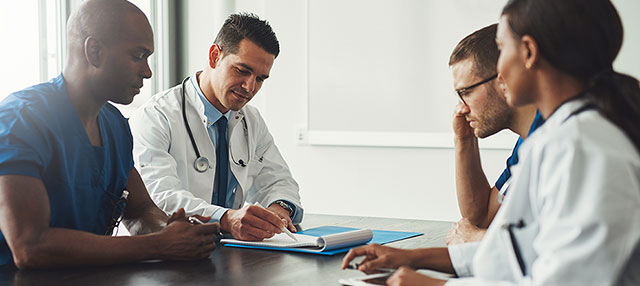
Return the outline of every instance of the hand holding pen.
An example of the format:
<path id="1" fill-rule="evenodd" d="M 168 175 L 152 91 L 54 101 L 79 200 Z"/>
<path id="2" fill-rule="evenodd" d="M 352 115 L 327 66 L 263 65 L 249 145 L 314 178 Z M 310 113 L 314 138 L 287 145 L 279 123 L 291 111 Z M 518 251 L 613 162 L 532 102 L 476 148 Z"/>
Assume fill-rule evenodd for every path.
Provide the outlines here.
<path id="1" fill-rule="evenodd" d="M 286 220 L 273 210 L 264 208 L 258 204 L 246 205 L 239 209 L 230 209 L 225 212 L 220 219 L 221 229 L 226 233 L 230 233 L 235 239 L 247 241 L 260 241 L 272 237 L 276 234 L 283 232 L 281 228 L 287 226 Z"/>
<path id="2" fill-rule="evenodd" d="M 284 227 L 281 227 L 282 232 L 286 234 L 286 235 L 292 239 L 297 242 L 299 240 L 285 227 L 287 226 L 282 226 Z M 259 202 L 255 202 L 254 205 L 264 208 Z"/>

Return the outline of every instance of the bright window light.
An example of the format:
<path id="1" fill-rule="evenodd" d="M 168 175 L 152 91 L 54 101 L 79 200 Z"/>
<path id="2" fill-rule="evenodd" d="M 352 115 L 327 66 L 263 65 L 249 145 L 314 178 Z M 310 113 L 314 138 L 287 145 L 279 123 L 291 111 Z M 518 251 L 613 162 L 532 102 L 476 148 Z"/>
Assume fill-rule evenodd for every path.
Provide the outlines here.
<path id="1" fill-rule="evenodd" d="M 0 71 L 0 78 L 2 78 L 2 83 L 0 86 L 0 99 L 3 99 L 11 93 L 25 88 L 38 83 L 41 81 L 40 62 L 39 23 L 38 4 L 38 0 L 22 0 L 20 1 L 7 1 L 3 2 L 3 7 L 0 11 L 0 35 L 3 44 L 0 47 L 0 61 L 3 65 Z"/>

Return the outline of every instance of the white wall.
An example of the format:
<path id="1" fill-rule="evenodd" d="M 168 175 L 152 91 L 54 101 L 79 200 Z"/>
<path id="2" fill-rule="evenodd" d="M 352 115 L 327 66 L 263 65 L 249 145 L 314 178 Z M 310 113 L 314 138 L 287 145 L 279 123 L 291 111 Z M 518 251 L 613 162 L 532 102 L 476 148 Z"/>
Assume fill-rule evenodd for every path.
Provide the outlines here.
<path id="1" fill-rule="evenodd" d="M 308 83 L 307 78 L 306 1 L 270 1 L 263 16 L 269 19 L 280 40 L 282 51 L 274 66 L 269 82 L 264 85 L 268 87 L 265 117 L 280 149 L 292 168 L 295 178 L 299 181 L 304 205 L 308 212 L 319 213 L 449 220 L 456 220 L 459 216 L 454 187 L 454 155 L 452 149 L 445 149 L 305 146 L 296 145 L 295 130 L 306 123 L 308 117 L 307 102 Z M 490 178 L 497 178 L 509 151 L 490 151 L 483 154 L 487 161 L 485 166 Z M 367 83 L 367 71 L 358 71 L 353 74 L 353 82 Z M 326 43 L 327 53 L 340 53 L 333 43 Z M 428 93 L 428 87 L 418 91 Z M 445 60 L 444 69 L 448 73 Z"/>
<path id="2" fill-rule="evenodd" d="M 451 148 L 403 148 L 310 146 L 297 143 L 296 137 L 298 129 L 308 123 L 307 95 L 308 91 L 307 67 L 307 2 L 299 0 L 254 0 L 235 1 L 233 8 L 237 11 L 254 12 L 269 20 L 280 41 L 281 53 L 274 64 L 270 77 L 252 103 L 260 108 L 279 147 L 300 185 L 303 203 L 307 212 L 312 213 L 356 215 L 443 220 L 457 220 L 459 216 L 454 186 L 454 154 Z M 212 18 L 215 1 L 190 0 L 186 11 L 189 15 L 184 29 L 188 29 L 187 44 L 188 59 L 182 64 L 191 70 L 198 69 L 206 63 L 206 53 L 219 27 L 212 24 L 221 22 Z M 483 167 L 491 183 L 495 181 L 503 169 L 510 150 L 482 150 Z M 621 67 L 630 69 L 640 66 L 639 58 L 630 54 L 632 49 L 639 50 L 639 39 L 628 34 L 623 49 L 626 63 Z M 621 12 L 627 29 L 631 26 L 639 27 L 638 21 L 631 23 L 631 17 L 640 10 L 639 1 L 631 0 L 613 1 L 629 9 Z M 450 32 L 446 21 L 456 23 L 472 16 L 474 11 L 463 11 L 461 15 L 442 15 L 442 33 Z M 450 51 L 454 46 L 450 44 L 443 45 L 434 39 L 434 49 Z M 482 0 L 458 0 L 460 9 L 468 6 L 462 2 L 478 5 Z M 330 42 L 326 44 L 327 53 L 340 53 Z M 354 80 L 366 81 L 366 72 L 354 75 Z M 450 78 L 445 82 L 432 82 L 436 84 L 451 86 Z M 443 58 L 445 75 L 449 73 Z M 429 88 L 425 86 L 420 92 L 429 92 Z M 494 13 L 497 22 L 500 11 Z M 469 30 L 460 37 L 473 32 Z"/>

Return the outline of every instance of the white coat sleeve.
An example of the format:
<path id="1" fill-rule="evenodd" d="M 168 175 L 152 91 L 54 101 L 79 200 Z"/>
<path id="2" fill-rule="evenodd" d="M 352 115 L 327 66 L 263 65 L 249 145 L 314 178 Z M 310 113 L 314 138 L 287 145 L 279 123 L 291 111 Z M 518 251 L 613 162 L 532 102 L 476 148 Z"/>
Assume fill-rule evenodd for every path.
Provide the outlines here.
<path id="1" fill-rule="evenodd" d="M 467 277 L 473 275 L 473 258 L 481 242 L 471 242 L 469 243 L 454 244 L 447 246 L 452 265 L 454 268 L 456 274 L 460 277 Z"/>
<path id="2" fill-rule="evenodd" d="M 253 180 L 253 188 L 246 199 L 250 202 L 257 201 L 266 206 L 267 206 L 278 200 L 285 200 L 295 205 L 296 209 L 292 220 L 294 224 L 299 224 L 302 220 L 304 211 L 301 204 L 298 184 L 293 178 L 289 168 L 274 142 L 273 138 L 260 114 L 256 111 L 258 125 L 256 129 L 256 159 L 263 158 L 262 163 L 262 167 Z"/>
<path id="3" fill-rule="evenodd" d="M 539 187 L 536 197 L 531 197 L 537 203 L 540 225 L 540 229 L 533 241 L 533 248 L 537 254 L 531 268 L 531 274 L 518 283 L 511 283 L 474 278 L 455 280 L 450 280 L 446 285 L 617 285 L 620 273 L 624 270 L 640 239 L 640 185 L 637 166 L 630 160 L 624 159 L 625 155 L 617 156 L 584 147 L 574 142 L 562 142 L 567 146 L 554 146 L 545 150 L 545 160 L 539 168 Z"/>
<path id="4" fill-rule="evenodd" d="M 220 212 L 226 211 L 226 209 L 213 205 L 206 201 L 196 197 L 190 192 L 184 188 L 178 175 L 176 161 L 168 151 L 171 143 L 171 127 L 167 117 L 159 110 L 152 105 L 147 105 L 138 110 L 130 120 L 131 129 L 134 137 L 134 160 L 144 182 L 151 197 L 160 209 L 170 214 L 181 208 L 185 209 L 187 215 L 197 214 L 207 216 L 214 216 Z"/>

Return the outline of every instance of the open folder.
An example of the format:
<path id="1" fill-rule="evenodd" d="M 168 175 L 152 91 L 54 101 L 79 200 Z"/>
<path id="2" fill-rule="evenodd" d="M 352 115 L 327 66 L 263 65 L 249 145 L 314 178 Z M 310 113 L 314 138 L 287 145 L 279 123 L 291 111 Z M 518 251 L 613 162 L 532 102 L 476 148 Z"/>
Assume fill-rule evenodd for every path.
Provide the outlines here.
<path id="1" fill-rule="evenodd" d="M 264 249 L 299 252 L 312 253 L 324 255 L 331 255 L 348 251 L 351 248 L 368 243 L 375 243 L 382 244 L 416 236 L 423 234 L 421 233 L 374 230 L 332 226 L 324 226 L 306 230 L 292 234 L 298 239 L 298 243 L 285 234 L 281 233 L 259 242 L 242 241 L 233 239 L 222 239 L 220 242 L 226 246 L 246 248 Z"/>

